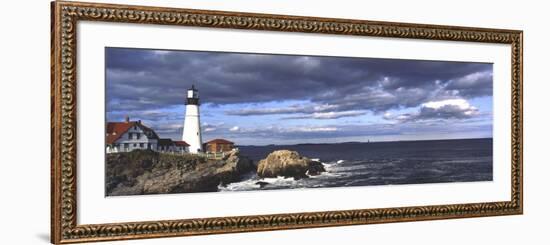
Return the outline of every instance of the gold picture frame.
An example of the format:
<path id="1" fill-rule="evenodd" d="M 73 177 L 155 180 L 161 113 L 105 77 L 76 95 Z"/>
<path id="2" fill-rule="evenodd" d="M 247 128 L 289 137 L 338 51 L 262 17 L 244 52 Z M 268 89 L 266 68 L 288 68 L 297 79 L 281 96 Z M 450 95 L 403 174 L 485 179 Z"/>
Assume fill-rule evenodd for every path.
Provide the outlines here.
<path id="1" fill-rule="evenodd" d="M 51 3 L 51 177 L 51 243 L 68 243 L 180 236 L 289 229 L 368 224 L 428 220 L 519 214 L 523 213 L 523 111 L 522 107 L 523 31 L 464 27 L 372 21 L 246 13 L 106 4 L 56 1 Z M 375 37 L 420 39 L 509 44 L 511 48 L 511 164 L 511 194 L 510 201 L 403 207 L 295 213 L 272 214 L 228 217 L 99 224 L 77 224 L 77 146 L 77 69 L 77 25 L 79 21 L 120 22 L 128 23 L 166 25 L 290 32 L 367 36 Z"/>

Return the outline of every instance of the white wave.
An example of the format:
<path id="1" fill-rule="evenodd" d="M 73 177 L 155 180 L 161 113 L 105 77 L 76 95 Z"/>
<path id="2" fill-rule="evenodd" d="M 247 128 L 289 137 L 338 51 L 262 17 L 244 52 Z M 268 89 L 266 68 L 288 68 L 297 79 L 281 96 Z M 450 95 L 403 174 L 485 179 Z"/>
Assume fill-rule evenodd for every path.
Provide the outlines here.
<path id="1" fill-rule="evenodd" d="M 239 182 L 231 183 L 225 186 L 218 186 L 219 191 L 240 191 L 253 190 L 270 189 L 291 188 L 320 187 L 324 185 L 323 181 L 329 181 L 332 179 L 349 175 L 346 173 L 338 173 L 341 164 L 344 163 L 344 160 L 328 163 L 322 162 L 317 158 L 312 158 L 312 160 L 321 162 L 326 170 L 318 175 L 310 176 L 307 178 L 296 180 L 279 176 L 275 178 L 260 178 L 254 173 Z M 266 183 L 263 187 L 257 182 L 262 182 Z"/>
<path id="2" fill-rule="evenodd" d="M 267 178 L 259 179 L 259 181 L 261 181 L 266 182 L 270 184 L 290 184 L 294 182 L 297 182 L 292 178 L 287 178 L 280 176 L 279 176 L 275 178 Z"/>
<path id="3" fill-rule="evenodd" d="M 327 163 L 322 162 L 323 165 L 326 171 L 327 170 L 328 172 L 332 172 L 330 171 L 333 170 L 340 166 L 344 161 L 343 160 L 339 160 L 339 161 Z"/>
<path id="4" fill-rule="evenodd" d="M 249 179 L 239 182 L 231 183 L 225 186 L 220 185 L 218 188 L 219 191 L 234 191 L 253 190 L 260 189 L 260 186 L 255 184 L 258 180 L 253 179 Z"/>
<path id="5" fill-rule="evenodd" d="M 250 190 L 271 189 L 279 187 L 289 187 L 296 188 L 305 186 L 300 180 L 295 180 L 292 178 L 286 178 L 279 176 L 275 178 L 252 178 L 244 180 L 240 182 L 231 183 L 226 186 L 218 186 L 219 191 L 235 191 Z M 263 182 L 268 183 L 263 189 L 257 182 Z"/>
<path id="6" fill-rule="evenodd" d="M 340 160 L 336 162 L 328 163 L 320 161 L 320 159 L 318 158 L 312 158 L 311 160 L 320 162 L 322 164 L 326 171 L 324 172 L 322 172 L 318 175 L 312 175 L 314 176 L 309 175 L 308 174 L 309 178 L 318 179 L 316 178 L 333 177 L 338 177 L 342 175 L 338 174 L 333 172 L 335 171 L 332 171 L 337 165 L 343 163 L 344 161 L 345 160 Z"/>
<path id="7" fill-rule="evenodd" d="M 323 164 L 327 172 L 322 173 L 324 174 L 331 177 L 348 177 L 354 175 L 356 172 L 364 170 L 370 168 L 368 167 L 371 167 L 366 164 L 359 164 L 355 165 L 345 164 L 343 163 L 348 163 L 347 161 L 343 160 L 338 160 L 338 161 L 327 164 Z"/>
<path id="8" fill-rule="evenodd" d="M 365 165 L 353 165 L 351 166 L 335 166 L 331 169 L 335 172 L 355 172 L 367 169 L 371 166 Z"/>
<path id="9" fill-rule="evenodd" d="M 314 179 L 323 179 L 323 178 L 327 179 L 333 177 L 338 177 L 342 176 L 341 174 L 337 173 L 331 172 L 328 170 L 324 172 L 322 172 L 318 175 L 309 176 L 309 178 Z"/>
<path id="10" fill-rule="evenodd" d="M 321 172 L 319 175 L 309 176 L 309 177 L 314 179 L 323 178 L 339 177 L 343 176 L 342 174 L 338 173 L 337 173 L 336 169 L 337 169 L 339 164 L 338 162 L 328 163 L 321 162 L 323 165 L 326 171 L 325 172 Z"/>

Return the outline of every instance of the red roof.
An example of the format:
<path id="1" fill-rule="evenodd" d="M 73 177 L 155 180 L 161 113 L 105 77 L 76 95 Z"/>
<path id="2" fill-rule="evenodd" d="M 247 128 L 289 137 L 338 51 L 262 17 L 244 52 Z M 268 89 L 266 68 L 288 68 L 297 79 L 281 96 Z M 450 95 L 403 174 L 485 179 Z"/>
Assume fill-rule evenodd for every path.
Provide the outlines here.
<path id="1" fill-rule="evenodd" d="M 174 141 L 175 145 L 178 146 L 190 146 L 189 144 L 184 141 Z"/>
<path id="2" fill-rule="evenodd" d="M 117 140 L 127 131 L 133 126 L 135 122 L 108 122 L 107 124 L 106 131 L 107 135 L 106 140 L 107 144 L 112 144 Z"/>
<path id="3" fill-rule="evenodd" d="M 124 133 L 128 131 L 131 127 L 136 126 L 140 127 L 140 129 L 144 131 L 145 135 L 149 138 L 154 138 L 158 139 L 158 137 L 154 131 L 152 129 L 145 126 L 139 121 L 129 121 L 127 122 L 108 122 L 106 128 L 106 135 L 107 133 L 106 142 L 108 144 L 112 144 L 118 140 Z"/>
<path id="4" fill-rule="evenodd" d="M 233 144 L 235 143 L 224 139 L 214 139 L 212 140 L 211 140 L 205 143 L 208 144 Z"/>

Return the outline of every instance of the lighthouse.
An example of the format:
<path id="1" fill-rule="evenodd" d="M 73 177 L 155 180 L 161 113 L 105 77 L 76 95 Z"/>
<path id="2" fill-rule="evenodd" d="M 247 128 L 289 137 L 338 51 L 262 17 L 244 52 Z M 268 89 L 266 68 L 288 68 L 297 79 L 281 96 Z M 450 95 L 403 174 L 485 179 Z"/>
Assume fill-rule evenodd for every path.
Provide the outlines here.
<path id="1" fill-rule="evenodd" d="M 200 127 L 199 99 L 198 92 L 194 85 L 189 89 L 187 91 L 186 108 L 183 131 L 182 140 L 189 144 L 189 153 L 197 153 L 202 152 L 202 137 Z"/>

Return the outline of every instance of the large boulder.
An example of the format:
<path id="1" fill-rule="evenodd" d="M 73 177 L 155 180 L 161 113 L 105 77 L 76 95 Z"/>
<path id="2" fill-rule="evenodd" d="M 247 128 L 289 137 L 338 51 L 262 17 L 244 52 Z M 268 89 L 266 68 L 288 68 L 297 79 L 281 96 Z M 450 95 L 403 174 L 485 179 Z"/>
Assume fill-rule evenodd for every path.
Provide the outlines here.
<path id="1" fill-rule="evenodd" d="M 297 151 L 283 150 L 278 150 L 271 153 L 264 159 L 260 160 L 257 169 L 257 175 L 260 177 L 278 177 L 276 176 L 291 177 L 296 179 L 305 178 L 309 176 L 316 175 L 326 171 L 321 163 L 299 155 Z"/>

